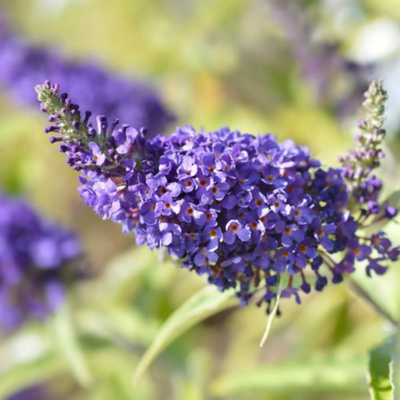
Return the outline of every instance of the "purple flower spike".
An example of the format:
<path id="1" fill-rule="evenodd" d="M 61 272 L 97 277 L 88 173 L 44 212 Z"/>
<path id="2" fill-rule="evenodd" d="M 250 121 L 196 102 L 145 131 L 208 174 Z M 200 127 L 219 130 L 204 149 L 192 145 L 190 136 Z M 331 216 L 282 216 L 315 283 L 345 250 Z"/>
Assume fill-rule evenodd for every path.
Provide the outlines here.
<path id="1" fill-rule="evenodd" d="M 293 141 L 278 143 L 275 137 L 268 134 L 256 137 L 225 128 L 213 132 L 197 131 L 187 126 L 168 136 L 159 135 L 151 139 L 127 126 L 117 129 L 101 117 L 96 129 L 79 115 L 79 107 L 58 96 L 59 87 L 47 83 L 37 89 L 45 110 L 49 112 L 56 131 L 61 138 L 69 165 L 81 171 L 81 195 L 89 206 L 101 215 L 123 225 L 123 232 L 134 231 L 138 245 L 146 244 L 150 248 L 164 248 L 168 254 L 182 262 L 182 266 L 206 276 L 209 283 L 217 286 L 220 290 L 235 288 L 242 304 L 248 304 L 254 294 L 254 289 L 265 283 L 265 291 L 258 303 L 266 302 L 268 311 L 285 274 L 290 276 L 287 286 L 282 288 L 282 297 L 293 297 L 299 303 L 301 293 L 309 293 L 312 287 L 307 281 L 309 273 L 316 278 L 315 289 L 320 292 L 329 282 L 340 283 L 345 275 L 354 273 L 357 263 L 363 263 L 369 275 L 373 269 L 377 274 L 385 273 L 387 263 L 398 259 L 400 250 L 381 232 L 368 237 L 359 237 L 357 231 L 365 222 L 385 219 L 384 213 L 394 215 L 394 211 L 379 202 L 378 195 L 382 186 L 374 177 L 365 188 L 358 188 L 364 193 L 366 202 L 354 203 L 353 188 L 348 185 L 346 168 L 322 168 L 320 162 L 311 158 L 306 148 L 296 146 Z M 63 128 L 65 119 L 77 122 L 73 132 Z M 18 279 L 18 275 L 10 268 L 8 280 Z M 372 202 L 369 210 L 363 206 Z"/>

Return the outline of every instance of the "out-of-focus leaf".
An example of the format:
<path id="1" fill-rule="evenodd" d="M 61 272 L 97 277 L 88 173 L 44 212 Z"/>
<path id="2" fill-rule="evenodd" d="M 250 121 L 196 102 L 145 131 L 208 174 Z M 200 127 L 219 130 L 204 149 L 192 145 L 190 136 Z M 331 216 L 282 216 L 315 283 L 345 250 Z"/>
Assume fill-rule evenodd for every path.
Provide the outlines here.
<path id="1" fill-rule="evenodd" d="M 213 372 L 213 365 L 215 361 L 213 359 L 213 354 L 209 349 L 197 347 L 193 349 L 187 356 L 185 359 L 185 368 L 181 373 L 177 371 L 171 377 L 171 388 L 172 386 L 171 397 L 175 400 L 202 400 L 210 398 L 209 389 L 209 385 L 210 377 Z"/>
<path id="2" fill-rule="evenodd" d="M 32 361 L 21 364 L 9 370 L 5 373 L 0 375 L 0 399 L 7 399 L 10 395 L 30 386 L 33 386 L 50 379 L 63 371 L 63 362 L 54 354 L 49 354 Z"/>
<path id="3" fill-rule="evenodd" d="M 351 358 L 341 358 L 330 356 L 308 360 L 291 361 L 271 364 L 267 366 L 249 370 L 237 372 L 220 377 L 212 385 L 212 393 L 217 396 L 221 396 L 241 398 L 242 395 L 251 393 L 286 394 L 306 395 L 315 394 L 363 395 L 367 393 L 367 387 L 365 377 L 365 372 L 367 360 L 362 356 L 355 356 Z"/>
<path id="4" fill-rule="evenodd" d="M 103 278 L 103 282 L 107 287 L 107 296 L 112 298 L 113 300 L 122 301 L 131 298 L 142 281 L 138 277 L 145 269 L 150 268 L 157 263 L 157 254 L 144 247 L 142 248 L 134 248 L 127 251 L 112 260 L 108 265 Z"/>
<path id="5" fill-rule="evenodd" d="M 172 342 L 178 337 L 194 325 L 210 316 L 215 314 L 236 304 L 237 300 L 234 298 L 234 290 L 228 290 L 222 293 L 212 286 L 208 286 L 195 294 L 189 299 L 167 319 L 157 334 L 153 342 L 141 359 L 136 369 L 134 376 L 134 382 L 138 383 L 141 378 L 154 359 Z"/>
<path id="6" fill-rule="evenodd" d="M 42 331 L 29 328 L 20 333 L 16 333 L 0 345 L 0 399 L 6 398 L 12 394 L 28 386 L 33 385 L 53 376 L 59 372 L 62 368 L 62 364 L 54 352 L 49 344 L 47 335 Z"/>
<path id="7" fill-rule="evenodd" d="M 69 314 L 68 306 L 66 305 L 58 310 L 53 317 L 53 324 L 56 335 L 57 344 L 69 365 L 74 375 L 80 384 L 84 387 L 91 386 L 92 378 L 80 345 Z"/>
<path id="8" fill-rule="evenodd" d="M 369 382 L 371 398 L 373 400 L 392 400 L 399 399 L 400 391 L 400 365 L 399 361 L 400 355 L 400 346 L 398 333 L 390 337 L 385 341 L 370 351 L 369 370 Z"/>
<path id="9" fill-rule="evenodd" d="M 122 351 L 114 347 L 111 347 L 100 352 L 95 352 L 90 355 L 90 363 L 96 367 L 93 371 L 97 380 L 90 388 L 90 390 L 83 390 L 81 395 L 77 398 L 73 397 L 73 400 L 152 400 L 157 398 L 156 392 L 158 388 L 146 379 L 143 379 L 142 384 L 138 387 L 132 388 L 132 370 L 138 359 L 135 353 L 128 351 Z"/>
<path id="10" fill-rule="evenodd" d="M 139 314 L 134 308 L 118 304 L 116 305 L 112 304 L 99 310 L 88 309 L 81 311 L 78 315 L 79 325 L 82 332 L 103 341 L 108 341 L 114 345 L 118 345 L 124 347 L 130 347 L 134 344 L 148 347 L 151 343 L 151 338 L 154 337 L 160 326 L 160 322 L 149 316 L 146 318 Z"/>
<path id="11" fill-rule="evenodd" d="M 392 295 L 397 292 L 397 280 L 389 276 L 395 271 L 390 271 L 384 276 L 375 277 L 375 280 L 365 275 L 365 271 L 359 268 L 352 275 L 348 282 L 349 284 L 350 290 L 357 298 L 362 300 L 379 314 L 394 325 L 397 325 L 399 316 L 397 311 L 398 307 L 397 296 Z"/>
<path id="12" fill-rule="evenodd" d="M 0 375 L 22 364 L 33 362 L 42 357 L 50 351 L 50 347 L 46 339 L 46 335 L 45 335 L 39 331 L 29 329 L 20 333 L 16 333 L 9 339 L 1 344 L 0 349 Z"/>
<path id="13" fill-rule="evenodd" d="M 387 200 L 391 206 L 398 208 L 400 208 L 400 190 L 395 190 L 387 199 Z"/>

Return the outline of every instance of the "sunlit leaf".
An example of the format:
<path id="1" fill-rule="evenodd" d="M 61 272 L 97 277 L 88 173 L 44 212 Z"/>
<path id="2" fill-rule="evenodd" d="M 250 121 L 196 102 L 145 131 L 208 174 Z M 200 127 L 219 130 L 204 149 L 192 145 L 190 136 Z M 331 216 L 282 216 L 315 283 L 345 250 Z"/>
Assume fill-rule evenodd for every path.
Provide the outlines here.
<path id="1" fill-rule="evenodd" d="M 154 266 L 157 262 L 157 254 L 144 247 L 140 247 L 138 248 L 134 248 L 124 252 L 120 256 L 116 257 L 108 264 L 103 277 L 103 281 L 107 288 L 107 297 L 111 297 L 115 300 L 119 300 L 130 299 L 142 282 L 139 276 L 143 271 Z"/>
<path id="2" fill-rule="evenodd" d="M 40 331 L 33 329 L 22 330 L 22 333 L 16 333 L 7 340 L 1 343 L 0 350 L 0 358 L 1 362 L 0 367 L 0 375 L 20 365 L 33 362 L 47 354 L 51 349 L 46 339 L 48 338 Z"/>
<path id="3" fill-rule="evenodd" d="M 272 363 L 267 366 L 237 372 L 220 377 L 212 385 L 213 395 L 239 398 L 250 393 L 264 393 L 269 395 L 286 394 L 293 394 L 297 396 L 304 394 L 315 394 L 366 395 L 367 391 L 365 372 L 367 361 L 363 356 L 355 356 L 351 358 L 341 358 L 329 356 L 315 359 Z"/>
<path id="4" fill-rule="evenodd" d="M 138 383 L 141 378 L 155 358 L 173 341 L 190 328 L 206 318 L 216 314 L 221 311 L 238 303 L 234 296 L 234 291 L 229 290 L 222 293 L 212 286 L 208 286 L 195 294 L 188 300 L 167 319 L 157 334 L 152 344 L 145 353 L 141 359 L 134 374 L 134 382 Z"/>
<path id="5" fill-rule="evenodd" d="M 63 372 L 63 362 L 54 354 L 48 354 L 36 359 L 16 366 L 5 373 L 0 375 L 0 398 L 5 399 L 12 394 L 18 392 L 23 389 L 49 380 L 62 372 Z"/>
<path id="6" fill-rule="evenodd" d="M 62 370 L 62 363 L 53 350 L 48 341 L 48 338 L 44 331 L 37 329 L 26 328 L 20 333 L 16 333 L 7 340 L 0 344 L 0 398 L 3 399 L 29 386 L 34 385 L 52 377 Z"/>
<path id="7" fill-rule="evenodd" d="M 399 371 L 400 365 L 399 361 L 400 355 L 400 350 L 399 335 L 393 335 L 380 345 L 374 348 L 370 351 L 369 372 L 369 382 L 371 398 L 373 400 L 392 400 L 399 399 L 400 391 L 400 375 Z"/>
<path id="8" fill-rule="evenodd" d="M 398 315 L 396 297 L 392 295 L 396 290 L 397 280 L 395 280 L 390 276 L 395 271 L 390 271 L 384 276 L 375 277 L 374 279 L 366 276 L 365 271 L 357 268 L 356 270 L 349 279 L 348 282 L 350 290 L 357 298 L 361 300 L 369 306 L 376 312 L 394 325 L 398 325 Z"/>
<path id="9" fill-rule="evenodd" d="M 154 337 L 160 325 L 158 320 L 150 316 L 144 317 L 136 310 L 130 306 L 116 304 L 112 304 L 98 310 L 90 309 L 86 309 L 79 312 L 78 317 L 80 327 L 83 332 L 97 338 L 102 341 L 106 341 L 113 345 L 132 346 L 134 343 L 143 345 L 147 347 L 151 344 L 151 338 Z"/>
<path id="10" fill-rule="evenodd" d="M 263 347 L 268 337 L 272 324 L 273 321 L 278 311 L 281 294 L 282 288 L 282 281 L 280 275 L 279 277 L 279 284 L 277 292 L 274 306 L 271 312 L 268 317 L 266 328 L 260 343 L 260 347 Z"/>
<path id="11" fill-rule="evenodd" d="M 78 381 L 83 387 L 87 387 L 91 385 L 92 378 L 80 345 L 78 342 L 77 335 L 71 319 L 67 305 L 58 310 L 53 317 L 53 325 L 56 336 L 55 338 L 57 342 L 58 347 L 69 365 L 71 370 Z"/>
<path id="12" fill-rule="evenodd" d="M 395 207 L 396 208 L 400 208 L 400 190 L 395 190 L 387 199 L 387 200 L 391 206 Z"/>

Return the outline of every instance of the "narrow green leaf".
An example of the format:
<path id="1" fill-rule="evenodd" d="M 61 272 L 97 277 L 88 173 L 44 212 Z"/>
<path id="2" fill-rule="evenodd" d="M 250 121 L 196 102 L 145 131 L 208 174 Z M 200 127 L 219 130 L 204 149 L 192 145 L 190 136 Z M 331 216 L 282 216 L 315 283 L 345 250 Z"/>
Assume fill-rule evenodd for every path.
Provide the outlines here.
<path id="1" fill-rule="evenodd" d="M 366 395 L 368 390 L 365 377 L 366 358 L 362 356 L 338 357 L 330 355 L 324 357 L 276 363 L 265 366 L 261 366 L 250 370 L 240 371 L 223 376 L 214 381 L 211 387 L 212 394 L 226 398 L 239 398 L 250 393 L 264 393 L 270 396 L 279 394 L 292 395 L 296 398 L 302 395 L 326 394 L 333 395 Z"/>
<path id="2" fill-rule="evenodd" d="M 60 375 L 63 371 L 63 364 L 55 354 L 49 354 L 26 363 L 18 365 L 4 373 L 0 375 L 0 399 L 6 399 L 13 394 L 18 392 L 25 388 L 47 381 L 49 381 L 57 375 Z"/>
<path id="3" fill-rule="evenodd" d="M 396 208 L 400 208 L 400 190 L 395 190 L 387 199 L 387 200 L 391 206 L 395 207 Z"/>
<path id="4" fill-rule="evenodd" d="M 79 344 L 72 320 L 71 319 L 68 307 L 65 303 L 64 307 L 60 308 L 54 315 L 52 320 L 58 346 L 65 358 L 78 382 L 84 387 L 90 387 L 92 380 L 91 374 L 88 368 L 86 361 Z"/>
<path id="5" fill-rule="evenodd" d="M 234 296 L 234 290 L 228 290 L 221 293 L 218 289 L 212 286 L 207 286 L 195 294 L 189 299 L 167 319 L 158 332 L 153 342 L 141 359 L 134 374 L 134 383 L 137 384 L 155 358 L 171 343 L 190 328 L 208 317 L 214 315 L 223 310 L 231 307 L 238 303 Z"/>
<path id="6" fill-rule="evenodd" d="M 0 376 L 8 371 L 21 365 L 31 363 L 49 353 L 51 350 L 45 334 L 39 330 L 30 328 L 26 329 L 19 333 L 18 332 L 14 333 L 11 337 L 0 344 Z"/>
<path id="7" fill-rule="evenodd" d="M 371 398 L 373 400 L 394 400 L 399 398 L 400 390 L 400 383 L 399 364 L 400 350 L 399 335 L 393 335 L 385 341 L 370 351 L 369 372 L 369 382 Z"/>
<path id="8" fill-rule="evenodd" d="M 29 386 L 37 384 L 52 377 L 61 371 L 62 364 L 50 345 L 47 336 L 44 331 L 33 327 L 24 327 L 23 331 L 15 333 L 0 344 L 0 398 L 4 399 L 21 390 Z"/>
<path id="9" fill-rule="evenodd" d="M 389 276 L 380 276 L 375 279 L 372 279 L 366 275 L 364 270 L 357 269 L 347 281 L 350 291 L 357 299 L 361 300 L 393 325 L 398 326 L 399 313 L 397 310 L 397 296 L 393 296 L 393 290 L 398 290 L 393 287 L 396 285 L 397 280 L 393 280 L 393 271 L 389 270 L 387 274 Z"/>
<path id="10" fill-rule="evenodd" d="M 260 343 L 260 347 L 263 347 L 268 337 L 274 318 L 276 315 L 279 305 L 282 288 L 282 281 L 280 276 L 278 277 L 279 281 L 279 284 L 277 292 L 274 306 L 271 312 L 268 317 L 266 328 L 263 336 Z"/>
<path id="11" fill-rule="evenodd" d="M 107 287 L 106 300 L 118 301 L 121 303 L 132 298 L 137 289 L 141 285 L 142 281 L 138 276 L 144 271 L 157 263 L 157 254 L 144 247 L 136 247 L 126 251 L 117 257 L 116 257 L 107 265 L 102 280 L 103 287 Z M 127 269 L 127 265 L 133 266 Z"/>

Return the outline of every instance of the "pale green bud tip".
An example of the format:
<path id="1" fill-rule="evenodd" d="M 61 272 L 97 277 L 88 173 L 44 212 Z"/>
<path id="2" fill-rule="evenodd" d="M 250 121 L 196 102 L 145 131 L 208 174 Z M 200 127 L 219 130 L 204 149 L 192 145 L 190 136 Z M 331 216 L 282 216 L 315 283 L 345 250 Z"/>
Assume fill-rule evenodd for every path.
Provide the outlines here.
<path id="1" fill-rule="evenodd" d="M 36 92 L 38 96 L 38 100 L 41 101 L 42 101 L 44 93 L 45 93 L 45 86 L 43 85 L 38 85 L 34 87 L 34 89 Z"/>

